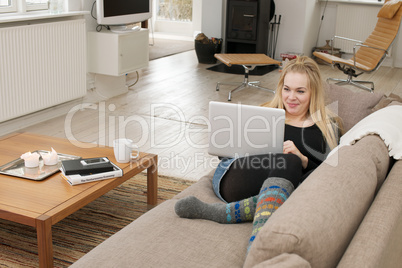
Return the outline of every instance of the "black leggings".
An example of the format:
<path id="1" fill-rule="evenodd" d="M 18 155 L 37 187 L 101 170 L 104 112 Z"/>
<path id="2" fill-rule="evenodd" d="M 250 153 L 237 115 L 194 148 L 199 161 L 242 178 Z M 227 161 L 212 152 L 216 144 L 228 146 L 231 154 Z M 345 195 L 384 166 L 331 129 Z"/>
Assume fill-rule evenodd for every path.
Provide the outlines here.
<path id="1" fill-rule="evenodd" d="M 223 177 L 220 183 L 220 191 L 221 195 L 228 203 L 242 200 L 259 194 L 260 189 L 265 180 L 270 177 L 277 177 L 286 179 L 292 182 L 295 188 L 298 186 L 302 179 L 302 166 L 301 159 L 297 156 L 293 154 L 270 154 L 266 155 L 253 156 L 236 159 L 232 164 L 229 169 Z"/>

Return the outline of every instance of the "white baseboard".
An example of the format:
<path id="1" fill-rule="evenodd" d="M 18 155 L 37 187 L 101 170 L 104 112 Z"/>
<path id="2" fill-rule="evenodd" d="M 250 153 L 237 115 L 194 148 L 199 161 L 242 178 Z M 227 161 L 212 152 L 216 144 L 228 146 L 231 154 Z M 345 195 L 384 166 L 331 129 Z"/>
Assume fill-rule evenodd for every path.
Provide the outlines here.
<path id="1" fill-rule="evenodd" d="M 33 125 L 55 118 L 63 115 L 68 113 L 68 112 L 72 107 L 81 103 L 83 99 L 78 99 L 52 107 L 33 113 L 3 122 L 0 123 L 0 137 L 20 130 Z"/>
<path id="2" fill-rule="evenodd" d="M 46 121 L 57 117 L 65 115 L 75 106 L 84 102 L 97 103 L 102 99 L 92 90 L 88 90 L 85 97 L 64 103 L 51 107 L 29 114 L 16 118 L 6 121 L 0 123 L 0 137 L 23 129 Z"/>

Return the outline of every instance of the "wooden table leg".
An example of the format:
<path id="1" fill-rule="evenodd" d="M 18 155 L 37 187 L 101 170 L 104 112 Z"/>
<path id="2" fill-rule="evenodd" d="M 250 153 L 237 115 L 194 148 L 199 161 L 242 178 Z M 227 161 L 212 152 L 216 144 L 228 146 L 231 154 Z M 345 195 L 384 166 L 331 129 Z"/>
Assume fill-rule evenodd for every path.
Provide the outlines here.
<path id="1" fill-rule="evenodd" d="M 147 203 L 151 205 L 156 205 L 157 203 L 157 193 L 158 185 L 157 187 L 158 177 L 158 162 L 157 155 L 155 155 L 155 156 L 152 160 L 153 164 L 147 169 Z"/>
<path id="2" fill-rule="evenodd" d="M 52 226 L 51 217 L 44 215 L 42 215 L 36 219 L 37 240 L 38 246 L 39 267 L 53 267 L 53 255 L 52 234 L 52 229 L 51 231 Z"/>

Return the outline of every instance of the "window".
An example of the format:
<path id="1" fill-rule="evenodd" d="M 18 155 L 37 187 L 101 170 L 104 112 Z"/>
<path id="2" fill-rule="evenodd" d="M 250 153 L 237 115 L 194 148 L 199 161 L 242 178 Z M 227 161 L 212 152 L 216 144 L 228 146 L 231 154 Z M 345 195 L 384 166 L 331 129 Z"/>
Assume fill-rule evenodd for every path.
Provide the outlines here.
<path id="1" fill-rule="evenodd" d="M 192 0 L 159 0 L 158 3 L 159 1 L 157 8 L 157 19 L 162 20 L 178 21 L 185 22 L 191 22 L 192 20 Z"/>
<path id="2" fill-rule="evenodd" d="M 46 0 L 26 0 L 26 9 L 27 11 L 32 10 L 47 10 L 48 8 L 48 1 Z"/>
<path id="3" fill-rule="evenodd" d="M 16 1 L 14 0 L 0 0 L 0 13 L 11 12 L 16 12 L 17 10 Z"/>
<path id="4" fill-rule="evenodd" d="M 24 0 L 20 1 L 16 0 L 0 0 L 0 13 L 18 12 L 18 10 L 24 10 L 28 11 L 39 10 L 47 10 L 48 8 L 48 0 Z M 17 6 L 20 4 L 24 6 L 19 7 Z"/>

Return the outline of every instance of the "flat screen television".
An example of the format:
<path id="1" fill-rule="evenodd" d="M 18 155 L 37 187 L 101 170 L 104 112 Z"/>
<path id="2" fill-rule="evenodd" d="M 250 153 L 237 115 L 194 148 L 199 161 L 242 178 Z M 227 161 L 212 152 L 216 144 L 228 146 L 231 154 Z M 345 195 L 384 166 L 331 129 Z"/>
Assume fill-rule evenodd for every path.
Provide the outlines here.
<path id="1" fill-rule="evenodd" d="M 128 25 L 144 21 L 151 18 L 151 0 L 96 0 L 97 18 L 97 23 L 101 25 L 116 25 L 120 26 L 124 25 Z"/>

